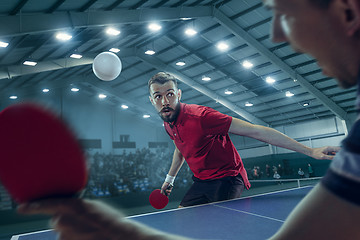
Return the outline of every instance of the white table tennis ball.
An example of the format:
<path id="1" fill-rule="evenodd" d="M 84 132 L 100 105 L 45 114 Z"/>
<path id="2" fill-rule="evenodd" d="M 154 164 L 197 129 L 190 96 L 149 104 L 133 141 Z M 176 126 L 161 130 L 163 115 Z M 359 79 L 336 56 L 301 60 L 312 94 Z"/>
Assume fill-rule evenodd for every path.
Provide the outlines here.
<path id="1" fill-rule="evenodd" d="M 102 52 L 96 56 L 93 62 L 92 67 L 94 74 L 100 79 L 105 81 L 109 81 L 113 80 L 118 77 L 122 69 L 122 65 L 121 61 L 117 55 L 111 52 Z"/>

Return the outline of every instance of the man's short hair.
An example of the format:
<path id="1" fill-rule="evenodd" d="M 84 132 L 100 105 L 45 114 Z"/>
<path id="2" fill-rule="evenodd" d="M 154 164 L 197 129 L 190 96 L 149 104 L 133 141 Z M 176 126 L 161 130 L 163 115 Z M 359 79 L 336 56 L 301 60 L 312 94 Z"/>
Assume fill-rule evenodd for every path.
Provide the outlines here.
<path id="1" fill-rule="evenodd" d="M 174 82 L 176 89 L 177 87 L 177 81 L 176 77 L 168 73 L 162 72 L 160 72 L 156 74 L 148 81 L 148 87 L 150 92 L 150 88 L 151 84 L 157 83 L 160 84 L 165 84 L 165 83 L 170 81 Z"/>
<path id="2" fill-rule="evenodd" d="M 322 8 L 328 8 L 333 1 L 334 0 L 309 0 L 311 3 L 317 7 Z"/>

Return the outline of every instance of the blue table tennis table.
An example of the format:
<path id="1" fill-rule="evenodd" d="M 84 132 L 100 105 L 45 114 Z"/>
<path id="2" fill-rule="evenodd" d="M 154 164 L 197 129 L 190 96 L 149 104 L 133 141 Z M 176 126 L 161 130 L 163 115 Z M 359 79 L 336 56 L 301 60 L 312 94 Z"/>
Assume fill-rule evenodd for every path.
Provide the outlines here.
<path id="1" fill-rule="evenodd" d="M 266 239 L 273 235 L 281 226 L 290 212 L 313 187 L 302 187 L 297 188 L 252 196 L 228 201 L 220 202 L 197 206 L 164 211 L 128 217 L 129 218 L 154 228 L 167 232 L 197 239 L 217 239 L 225 240 L 242 239 L 253 240 Z M 11 240 L 56 240 L 56 233 L 50 230 L 19 235 L 14 235 Z"/>

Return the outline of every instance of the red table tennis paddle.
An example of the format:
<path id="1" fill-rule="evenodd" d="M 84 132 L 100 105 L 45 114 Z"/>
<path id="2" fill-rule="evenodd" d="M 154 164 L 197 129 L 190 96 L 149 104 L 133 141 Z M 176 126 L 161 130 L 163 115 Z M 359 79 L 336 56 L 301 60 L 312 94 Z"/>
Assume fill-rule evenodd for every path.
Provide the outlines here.
<path id="1" fill-rule="evenodd" d="M 87 168 L 85 156 L 77 140 L 68 127 L 53 113 L 38 105 L 30 103 L 23 103 L 10 106 L 0 112 L 0 181 L 11 195 L 16 202 L 21 203 L 43 198 L 56 197 L 73 196 L 81 191 L 85 186 L 87 182 Z"/>
<path id="2" fill-rule="evenodd" d="M 160 189 L 156 189 L 150 194 L 149 199 L 149 201 L 152 206 L 156 209 L 163 209 L 168 204 L 169 200 L 169 199 L 166 195 L 162 194 Z"/>

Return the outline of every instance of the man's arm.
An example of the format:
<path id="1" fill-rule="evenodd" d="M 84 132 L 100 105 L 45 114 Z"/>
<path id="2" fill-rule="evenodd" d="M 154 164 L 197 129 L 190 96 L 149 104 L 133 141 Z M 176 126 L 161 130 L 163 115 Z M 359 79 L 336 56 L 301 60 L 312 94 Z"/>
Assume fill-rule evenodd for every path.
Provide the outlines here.
<path id="1" fill-rule="evenodd" d="M 168 173 L 171 176 L 176 176 L 177 174 L 184 162 L 184 160 L 183 156 L 176 146 L 175 144 L 175 149 L 174 151 L 172 163 L 170 169 Z"/>
<path id="2" fill-rule="evenodd" d="M 333 156 L 327 154 L 332 154 L 338 151 L 340 149 L 337 147 L 333 147 L 311 148 L 306 146 L 302 144 L 282 133 L 272 128 L 267 127 L 253 124 L 247 122 L 236 118 L 232 118 L 232 122 L 229 129 L 229 132 L 234 134 L 253 138 L 270 144 L 291 150 L 307 155 L 316 159 L 325 159 L 329 160 L 333 159 Z"/>
<path id="3" fill-rule="evenodd" d="M 183 156 L 179 150 L 174 143 L 175 147 L 172 163 L 169 171 L 168 174 L 169 175 L 173 177 L 177 177 L 176 176 L 184 162 L 184 160 Z M 162 191 L 166 191 L 168 195 L 171 193 L 171 189 L 168 189 L 170 183 L 165 181 L 162 186 L 161 189 Z"/>
<path id="4" fill-rule="evenodd" d="M 360 207 L 359 207 L 340 198 L 327 190 L 322 184 L 318 184 L 297 206 L 288 217 L 280 229 L 270 240 L 283 240 L 326 239 L 340 239 L 345 240 L 356 239 L 360 239 L 359 223 L 357 219 L 360 219 Z"/>

